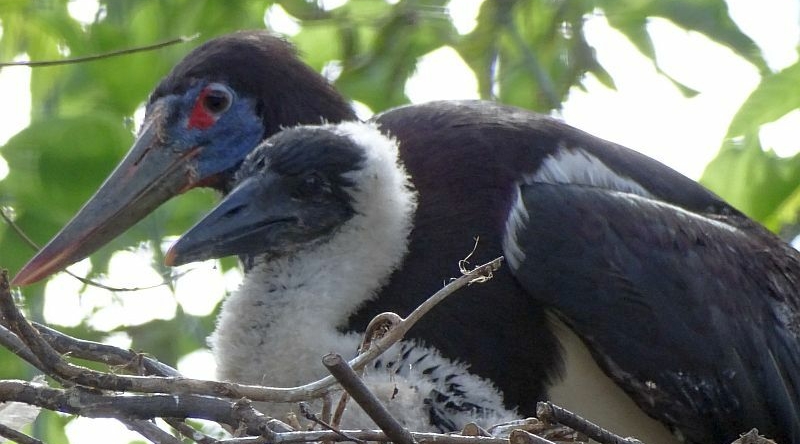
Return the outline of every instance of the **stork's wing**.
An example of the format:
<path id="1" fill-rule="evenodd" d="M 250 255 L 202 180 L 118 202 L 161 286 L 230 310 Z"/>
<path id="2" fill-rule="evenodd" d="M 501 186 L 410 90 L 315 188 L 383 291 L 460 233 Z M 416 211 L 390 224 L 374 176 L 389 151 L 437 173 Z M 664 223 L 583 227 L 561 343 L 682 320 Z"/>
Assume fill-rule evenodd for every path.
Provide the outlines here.
<path id="1" fill-rule="evenodd" d="M 800 360 L 798 282 L 800 278 L 800 254 L 756 224 L 738 216 L 734 224 L 727 223 L 724 216 L 696 214 L 648 197 L 590 186 L 536 183 L 521 186 L 515 240 L 505 254 L 517 256 L 511 261 L 515 277 L 532 294 L 555 309 L 587 345 L 597 362 L 646 412 L 681 431 L 689 442 L 715 443 L 722 437 L 734 438 L 753 427 L 781 442 L 800 443 Z"/>

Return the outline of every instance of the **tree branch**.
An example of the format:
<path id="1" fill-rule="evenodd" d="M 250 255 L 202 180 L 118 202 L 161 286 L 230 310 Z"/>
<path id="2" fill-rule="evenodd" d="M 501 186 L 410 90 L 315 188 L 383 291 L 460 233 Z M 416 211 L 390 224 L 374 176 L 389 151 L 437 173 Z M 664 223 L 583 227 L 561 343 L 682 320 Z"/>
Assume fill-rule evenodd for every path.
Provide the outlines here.
<path id="1" fill-rule="evenodd" d="M 398 444 L 416 444 L 412 436 L 388 411 L 341 356 L 337 354 L 329 354 L 323 357 L 322 362 L 339 383 L 369 416 L 390 438 L 394 442 Z"/>
<path id="2" fill-rule="evenodd" d="M 0 277 L 0 310 L 9 329 L 18 335 L 40 360 L 46 375 L 64 379 L 76 384 L 101 389 L 126 392 L 155 393 L 189 393 L 233 399 L 246 398 L 256 401 L 273 402 L 297 402 L 322 396 L 336 381 L 330 376 L 304 386 L 285 388 L 278 388 L 176 377 L 138 376 L 123 376 L 100 372 L 68 363 L 45 341 L 39 333 L 24 317 L 14 303 L 10 291 L 7 273 L 5 270 Z M 436 305 L 459 289 L 472 283 L 482 281 L 490 277 L 500 267 L 501 257 L 480 266 L 456 279 L 430 297 L 383 337 L 373 343 L 369 349 L 349 362 L 350 366 L 358 370 L 403 338 L 413 325 Z"/>
<path id="3" fill-rule="evenodd" d="M 0 329 L 0 343 L 63 384 L 66 388 L 54 388 L 40 383 L 8 380 L 0 381 L 0 401 L 19 402 L 55 411 L 88 417 L 116 418 L 152 442 L 174 444 L 180 441 L 151 422 L 154 418 L 163 418 L 187 438 L 207 444 L 287 443 L 294 442 L 359 440 L 388 441 L 411 443 L 432 440 L 446 444 L 507 444 L 509 440 L 483 436 L 455 436 L 425 433 L 409 433 L 387 415 L 388 421 L 372 416 L 387 433 L 376 431 L 325 431 L 299 432 L 279 421 L 267 417 L 254 409 L 249 400 L 289 402 L 312 399 L 325 393 L 335 382 L 332 376 L 300 387 L 272 388 L 183 378 L 176 370 L 144 355 L 99 343 L 72 338 L 43 325 L 30 323 L 15 304 L 10 291 L 7 271 L 0 272 L 0 319 L 5 326 Z M 360 355 L 348 364 L 340 359 L 331 368 L 341 366 L 357 382 L 361 382 L 351 367 L 361 368 L 402 338 L 408 330 L 434 306 L 460 288 L 489 279 L 502 262 L 500 258 L 470 271 L 463 270 L 464 276 L 454 280 L 427 300 L 404 319 L 394 314 L 381 314 L 373 321 Z M 216 440 L 201 434 L 181 421 L 188 418 L 211 420 L 241 432 L 256 436 Z M 63 355 L 125 368 L 137 376 L 126 376 L 92 370 L 67 362 Z M 350 395 L 365 406 L 364 410 L 372 415 L 379 410 L 364 403 L 364 398 L 375 397 L 367 388 L 356 389 L 339 374 Z"/>
<path id="4" fill-rule="evenodd" d="M 121 366 L 138 375 L 151 375 L 175 377 L 179 377 L 180 373 L 175 369 L 156 360 L 139 353 L 92 341 L 83 340 L 71 337 L 41 324 L 33 322 L 32 324 L 43 338 L 58 352 L 63 355 L 69 355 L 77 358 L 101 363 L 111 366 Z"/>
<path id="5" fill-rule="evenodd" d="M 234 426 L 239 423 L 233 415 L 233 402 L 205 396 L 186 394 L 159 394 L 129 395 L 108 394 L 81 387 L 63 389 L 53 388 L 43 384 L 14 380 L 0 380 L 0 401 L 19 402 L 55 411 L 93 418 L 116 418 L 125 417 L 145 420 L 163 417 L 206 419 Z"/>
<path id="6" fill-rule="evenodd" d="M 279 433 L 274 436 L 274 440 L 266 441 L 272 444 L 304 443 L 308 442 L 327 441 L 339 442 L 347 441 L 353 438 L 364 441 L 391 442 L 386 434 L 381 431 L 371 430 L 342 430 L 350 438 L 346 438 L 336 431 L 325 431 L 302 431 Z M 451 444 L 509 444 L 508 439 L 502 438 L 475 436 L 466 436 L 446 434 L 410 432 L 415 441 L 422 443 Z M 224 440 L 220 440 L 220 444 L 265 444 L 264 438 L 247 438 Z"/>
<path id="7" fill-rule="evenodd" d="M 126 427 L 133 431 L 138 433 L 150 441 L 156 444 L 182 444 L 180 440 L 160 428 L 154 422 L 143 420 L 131 420 L 127 419 L 121 421 Z"/>
<path id="8" fill-rule="evenodd" d="M 153 44 L 116 50 L 94 55 L 84 56 L 58 60 L 34 61 L 28 61 L 6 62 L 0 63 L 0 68 L 18 66 L 25 66 L 35 68 L 82 63 L 108 58 L 140 52 L 150 51 L 177 44 L 191 41 L 199 37 L 199 33 L 191 36 L 183 36 Z"/>
<path id="9" fill-rule="evenodd" d="M 64 272 L 84 284 L 113 292 L 129 292 L 146 290 L 163 286 L 168 285 L 166 281 L 154 285 L 143 287 L 132 287 L 126 288 L 109 286 L 75 274 L 65 269 Z M 33 250 L 38 252 L 41 248 L 26 234 L 22 228 L 17 225 L 9 215 L 5 213 L 4 209 L 0 206 L 0 217 L 24 243 L 31 247 Z"/>
<path id="10" fill-rule="evenodd" d="M 6 438 L 15 442 L 19 444 L 44 444 L 39 440 L 31 437 L 3 424 L 0 424 L 0 437 Z"/>
<path id="11" fill-rule="evenodd" d="M 633 438 L 623 438 L 585 419 L 580 416 L 550 402 L 539 402 L 537 405 L 537 417 L 544 421 L 549 421 L 555 423 L 560 423 L 586 435 L 590 438 L 602 444 L 644 444 L 640 441 Z"/>
<path id="12" fill-rule="evenodd" d="M 0 325 L 0 345 L 7 349 L 38 369 L 41 370 L 45 367 L 43 365 L 32 351 L 20 340 L 18 336 L 2 325 Z"/>

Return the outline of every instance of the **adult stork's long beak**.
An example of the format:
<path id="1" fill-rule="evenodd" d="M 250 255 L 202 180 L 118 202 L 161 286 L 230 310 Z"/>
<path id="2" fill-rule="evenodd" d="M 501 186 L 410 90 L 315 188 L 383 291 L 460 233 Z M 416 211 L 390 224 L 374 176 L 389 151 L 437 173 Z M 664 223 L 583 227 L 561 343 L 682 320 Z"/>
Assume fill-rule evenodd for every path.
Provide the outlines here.
<path id="1" fill-rule="evenodd" d="M 88 256 L 133 225 L 170 198 L 198 185 L 197 158 L 203 146 L 182 146 L 177 142 L 167 140 L 163 126 L 166 125 L 167 110 L 162 108 L 152 113 L 145 122 L 131 150 L 94 195 L 68 224 L 18 272 L 12 281 L 12 285 L 27 285 L 38 281 Z"/>

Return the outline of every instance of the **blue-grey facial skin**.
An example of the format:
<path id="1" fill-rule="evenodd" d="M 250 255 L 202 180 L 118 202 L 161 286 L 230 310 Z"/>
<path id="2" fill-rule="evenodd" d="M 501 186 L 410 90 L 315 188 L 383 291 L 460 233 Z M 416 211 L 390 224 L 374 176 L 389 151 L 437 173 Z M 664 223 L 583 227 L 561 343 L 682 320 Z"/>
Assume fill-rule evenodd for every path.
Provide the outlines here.
<path id="1" fill-rule="evenodd" d="M 201 151 L 196 158 L 197 182 L 207 181 L 214 176 L 234 170 L 251 150 L 262 140 L 263 130 L 261 119 L 256 113 L 254 99 L 239 98 L 233 90 L 227 89 L 230 93 L 230 103 L 228 108 L 214 117 L 213 123 L 206 127 L 193 124 L 192 118 L 198 99 L 205 88 L 209 88 L 209 84 L 198 84 L 181 95 L 169 95 L 161 98 L 150 104 L 148 110 L 163 108 L 168 120 L 161 125 L 164 148 L 184 153 L 199 147 Z"/>

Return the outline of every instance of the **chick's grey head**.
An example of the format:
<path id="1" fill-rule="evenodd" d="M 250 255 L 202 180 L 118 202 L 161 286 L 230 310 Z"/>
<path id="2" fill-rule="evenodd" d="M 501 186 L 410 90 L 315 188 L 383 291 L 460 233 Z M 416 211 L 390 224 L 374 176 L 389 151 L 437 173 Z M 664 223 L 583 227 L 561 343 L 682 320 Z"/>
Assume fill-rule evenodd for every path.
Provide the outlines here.
<path id="1" fill-rule="evenodd" d="M 404 169 L 398 164 L 396 144 L 370 125 L 358 123 L 346 123 L 337 125 L 303 126 L 285 130 L 266 140 L 247 157 L 238 173 L 235 188 L 216 208 L 178 240 L 167 253 L 167 265 L 178 265 L 194 261 L 233 255 L 276 257 L 289 254 L 327 240 L 344 229 L 361 230 L 367 237 L 381 226 L 392 223 L 392 218 L 409 219 L 415 201 Z"/>

